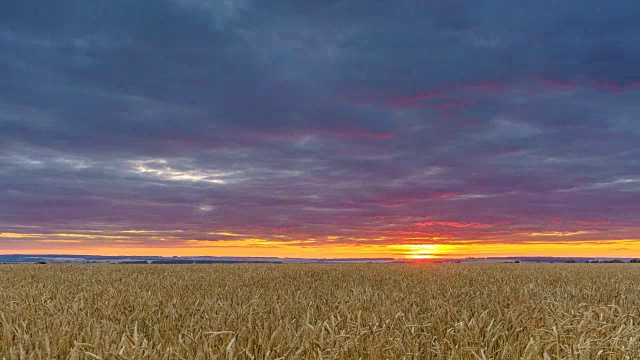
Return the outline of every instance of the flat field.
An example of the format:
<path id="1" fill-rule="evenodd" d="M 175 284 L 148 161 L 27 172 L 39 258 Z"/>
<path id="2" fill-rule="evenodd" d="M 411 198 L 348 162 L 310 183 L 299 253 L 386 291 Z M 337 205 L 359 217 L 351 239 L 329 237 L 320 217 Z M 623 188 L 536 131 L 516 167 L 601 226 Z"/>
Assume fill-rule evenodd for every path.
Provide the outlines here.
<path id="1" fill-rule="evenodd" d="M 478 264 L 414 264 L 286 265 L 278 264 L 184 265 L 0 265 L 0 359 L 640 359 L 640 264 Z"/>

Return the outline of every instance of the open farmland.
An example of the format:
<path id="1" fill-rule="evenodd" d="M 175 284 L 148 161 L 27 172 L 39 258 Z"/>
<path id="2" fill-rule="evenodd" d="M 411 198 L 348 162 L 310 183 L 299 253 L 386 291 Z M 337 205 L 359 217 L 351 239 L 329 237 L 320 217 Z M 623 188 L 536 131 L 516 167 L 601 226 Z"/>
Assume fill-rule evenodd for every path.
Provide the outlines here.
<path id="1" fill-rule="evenodd" d="M 639 359 L 640 352 L 640 264 L 385 264 L 313 265 L 236 264 L 228 265 L 0 265 L 0 359 L 384 359 Z"/>

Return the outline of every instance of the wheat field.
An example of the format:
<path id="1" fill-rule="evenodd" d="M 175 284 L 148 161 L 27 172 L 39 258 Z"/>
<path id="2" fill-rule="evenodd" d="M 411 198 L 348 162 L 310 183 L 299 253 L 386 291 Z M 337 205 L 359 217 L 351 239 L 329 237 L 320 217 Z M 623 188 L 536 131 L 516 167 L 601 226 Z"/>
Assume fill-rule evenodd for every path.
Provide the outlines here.
<path id="1" fill-rule="evenodd" d="M 161 265 L 0 265 L 0 358 L 5 359 L 640 359 L 640 264 L 464 264 L 359 264 L 321 265 L 278 264 Z"/>

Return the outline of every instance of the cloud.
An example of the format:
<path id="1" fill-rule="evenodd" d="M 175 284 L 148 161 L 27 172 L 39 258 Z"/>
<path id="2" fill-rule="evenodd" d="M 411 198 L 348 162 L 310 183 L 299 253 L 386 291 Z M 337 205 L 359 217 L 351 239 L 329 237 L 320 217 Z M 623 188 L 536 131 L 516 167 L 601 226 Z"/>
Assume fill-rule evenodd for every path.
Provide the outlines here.
<path id="1" fill-rule="evenodd" d="M 595 0 L 557 4 L 489 1 L 475 4 L 463 1 L 424 2 L 401 0 L 393 3 L 359 1 L 313 2 L 277 2 L 180 0 L 119 2 L 61 0 L 55 7 L 33 0 L 23 0 L 18 6 L 0 5 L 0 93 L 0 229 L 6 234 L 34 234 L 106 231 L 105 236 L 122 236 L 118 231 L 144 229 L 133 238 L 148 247 L 170 242 L 175 247 L 189 240 L 219 242 L 240 234 L 250 239 L 312 245 L 419 242 L 520 242 L 537 240 L 525 234 L 549 234 L 544 241 L 576 241 L 635 238 L 640 225 L 638 192 L 640 127 L 639 121 L 640 74 L 635 59 L 640 58 L 639 26 L 631 14 L 640 9 L 636 1 L 616 0 L 604 8 Z"/>
<path id="2" fill-rule="evenodd" d="M 234 175 L 239 175 L 238 172 L 226 172 L 195 169 L 180 169 L 172 166 L 167 159 L 153 159 L 149 160 L 133 160 L 129 161 L 130 165 L 132 171 L 138 174 L 150 176 L 160 180 L 193 182 L 195 183 L 226 184 L 231 181 Z"/>

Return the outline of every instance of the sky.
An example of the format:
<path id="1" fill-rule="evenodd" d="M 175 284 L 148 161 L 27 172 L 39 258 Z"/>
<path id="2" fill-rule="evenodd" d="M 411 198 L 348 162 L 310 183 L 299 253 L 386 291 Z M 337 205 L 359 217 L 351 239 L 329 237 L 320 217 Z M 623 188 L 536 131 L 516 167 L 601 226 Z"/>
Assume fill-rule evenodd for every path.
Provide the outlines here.
<path id="1" fill-rule="evenodd" d="M 0 253 L 223 256 L 442 258 L 476 256 L 640 256 L 640 21 L 640 2 L 633 0 L 500 1 L 496 0 L 342 0 L 110 0 L 9 0 L 0 2 Z"/>

